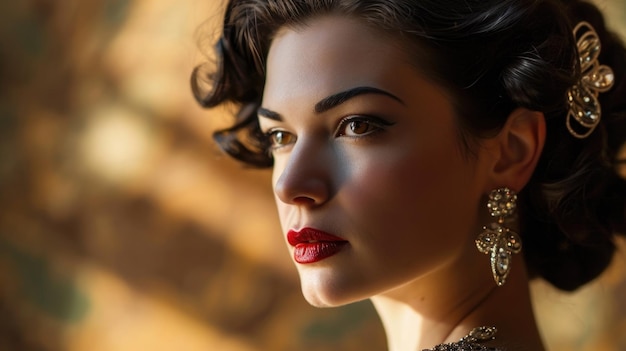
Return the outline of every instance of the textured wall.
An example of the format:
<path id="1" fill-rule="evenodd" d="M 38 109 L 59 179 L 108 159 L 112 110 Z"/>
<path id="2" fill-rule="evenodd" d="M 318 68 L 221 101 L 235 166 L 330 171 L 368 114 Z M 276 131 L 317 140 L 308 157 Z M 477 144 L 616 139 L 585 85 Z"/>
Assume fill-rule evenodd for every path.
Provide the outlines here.
<path id="1" fill-rule="evenodd" d="M 384 350 L 383 330 L 368 302 L 335 309 L 315 309 L 307 305 L 300 295 L 297 277 L 282 242 L 271 195 L 268 171 L 246 170 L 220 153 L 210 140 L 210 132 L 229 121 L 224 111 L 204 111 L 195 105 L 188 87 L 189 72 L 203 57 L 197 52 L 197 32 L 215 33 L 221 14 L 218 0 L 125 0 L 59 1 L 3 1 L 0 10 L 0 351 L 26 351 L 219 350 L 223 351 L 290 350 Z M 626 351 L 626 247 L 622 248 L 612 268 L 598 282 L 572 295 L 563 295 L 540 283 L 533 285 L 544 336 L 553 350 Z M 626 3 L 616 0 L 603 2 L 613 24 L 626 34 Z"/>

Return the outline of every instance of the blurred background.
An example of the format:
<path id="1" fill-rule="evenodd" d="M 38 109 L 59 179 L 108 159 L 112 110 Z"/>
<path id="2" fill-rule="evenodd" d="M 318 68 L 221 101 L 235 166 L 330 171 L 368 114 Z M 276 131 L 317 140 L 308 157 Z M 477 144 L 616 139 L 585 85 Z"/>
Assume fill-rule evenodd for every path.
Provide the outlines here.
<path id="1" fill-rule="evenodd" d="M 247 169 L 222 155 L 210 140 L 212 131 L 229 123 L 227 111 L 199 109 L 192 98 L 188 82 L 192 67 L 206 59 L 197 48 L 209 48 L 220 23 L 223 5 L 220 0 L 63 0 L 3 1 L 0 10 L 0 351 L 32 351 L 219 350 L 223 351 L 360 350 L 385 350 L 383 330 L 368 301 L 336 309 L 313 309 L 301 297 L 296 273 L 282 241 L 271 194 L 269 172 Z M 540 281 L 532 284 L 540 323 L 550 350 L 626 351 L 626 247 L 624 243 L 611 268 L 595 282 L 573 294 L 561 294 Z M 626 1 L 620 0 L 599 2 L 609 17 L 609 23 L 626 37 Z"/>

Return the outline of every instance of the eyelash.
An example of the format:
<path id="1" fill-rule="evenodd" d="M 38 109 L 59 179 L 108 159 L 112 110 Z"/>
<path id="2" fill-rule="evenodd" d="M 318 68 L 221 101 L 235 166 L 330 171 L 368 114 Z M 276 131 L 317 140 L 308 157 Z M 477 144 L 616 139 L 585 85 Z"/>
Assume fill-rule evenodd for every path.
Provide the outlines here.
<path id="1" fill-rule="evenodd" d="M 340 122 L 339 125 L 334 134 L 336 137 L 341 136 L 346 136 L 345 130 L 351 123 L 365 123 L 369 127 L 376 128 L 359 135 L 354 136 L 347 136 L 353 138 L 361 138 L 371 136 L 383 130 L 384 128 L 392 125 L 393 124 L 380 118 L 372 116 L 358 115 L 354 115 L 343 118 Z"/>
<path id="2" fill-rule="evenodd" d="M 393 125 L 392 123 L 377 117 L 364 115 L 353 115 L 343 118 L 340 122 L 334 133 L 335 138 L 345 136 L 351 138 L 361 138 L 370 137 L 382 131 L 386 127 Z M 277 128 L 273 128 L 264 133 L 265 138 L 268 145 L 268 151 L 274 151 L 283 147 L 293 144 L 297 138 L 295 135 L 283 129 Z M 352 135 L 347 135 L 345 129 L 352 123 L 363 123 L 367 124 L 368 128 L 374 128 L 374 130 L 369 130 L 362 134 Z M 285 144 L 278 144 L 272 139 L 277 138 L 282 138 L 286 136 L 289 138 L 289 142 Z"/>

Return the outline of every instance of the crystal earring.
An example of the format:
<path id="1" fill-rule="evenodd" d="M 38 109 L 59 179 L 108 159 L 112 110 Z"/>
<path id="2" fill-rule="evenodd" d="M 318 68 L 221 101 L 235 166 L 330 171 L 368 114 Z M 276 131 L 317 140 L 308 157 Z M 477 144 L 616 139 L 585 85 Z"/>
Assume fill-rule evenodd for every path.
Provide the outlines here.
<path id="1" fill-rule="evenodd" d="M 517 195 L 513 190 L 506 188 L 501 188 L 491 191 L 487 205 L 490 215 L 497 218 L 497 221 L 483 227 L 483 232 L 481 232 L 475 241 L 478 250 L 482 253 L 490 255 L 491 268 L 494 279 L 498 286 L 503 286 L 509 273 L 512 261 L 512 254 L 516 254 L 520 252 L 522 247 L 521 239 L 517 233 L 505 226 L 505 221 L 510 218 L 515 212 L 517 199 Z"/>

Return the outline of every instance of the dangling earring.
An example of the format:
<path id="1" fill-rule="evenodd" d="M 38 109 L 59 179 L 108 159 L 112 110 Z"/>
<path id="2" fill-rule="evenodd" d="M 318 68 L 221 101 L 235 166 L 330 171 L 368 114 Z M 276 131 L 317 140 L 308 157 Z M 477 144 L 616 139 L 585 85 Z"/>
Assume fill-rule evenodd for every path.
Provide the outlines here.
<path id="1" fill-rule="evenodd" d="M 510 218 L 514 213 L 516 208 L 517 196 L 515 192 L 507 188 L 500 188 L 490 192 L 487 207 L 492 217 L 497 217 L 497 222 L 493 222 L 488 225 L 483 227 L 483 231 L 475 241 L 477 247 L 480 252 L 490 255 L 491 268 L 494 279 L 498 286 L 503 286 L 510 271 L 512 260 L 512 254 L 516 254 L 520 252 L 522 247 L 521 239 L 517 233 L 505 226 L 505 220 Z"/>

